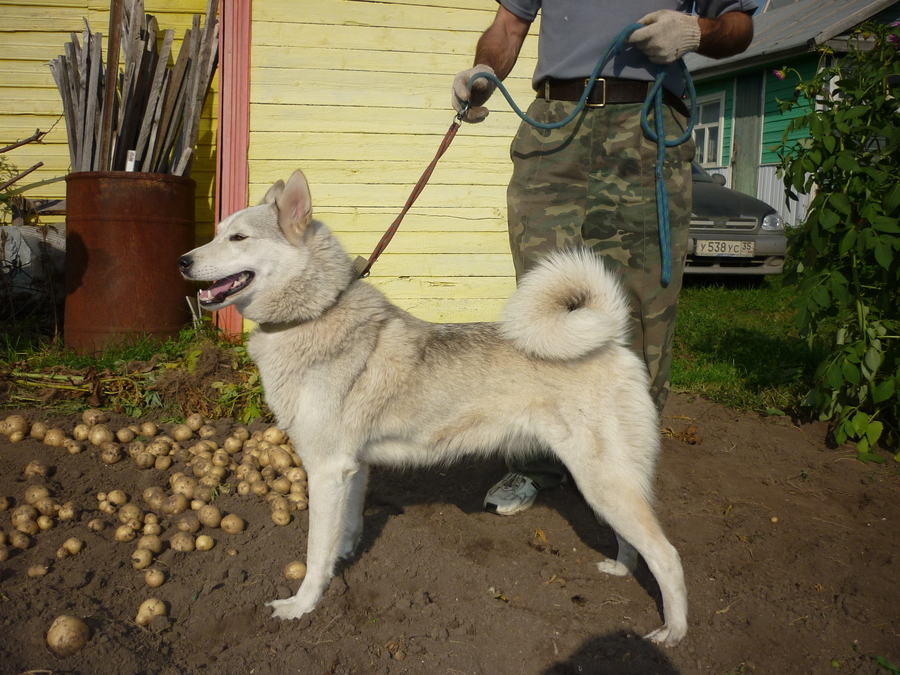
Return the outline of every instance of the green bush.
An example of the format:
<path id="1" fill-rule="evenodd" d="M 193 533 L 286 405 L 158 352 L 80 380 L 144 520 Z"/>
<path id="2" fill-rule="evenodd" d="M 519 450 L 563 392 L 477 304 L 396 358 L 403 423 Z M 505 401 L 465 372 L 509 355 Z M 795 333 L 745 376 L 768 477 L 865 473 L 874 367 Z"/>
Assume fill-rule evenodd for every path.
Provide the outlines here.
<path id="1" fill-rule="evenodd" d="M 819 364 L 812 389 L 803 403 L 816 409 L 822 420 L 833 420 L 835 442 L 855 441 L 861 460 L 884 460 L 871 451 L 877 442 L 896 444 L 900 411 L 900 223 L 900 57 L 897 25 L 866 23 L 850 36 L 847 53 L 839 55 L 828 48 L 822 48 L 820 66 L 814 78 L 805 81 L 792 69 L 776 71 L 778 77 L 798 77 L 795 98 L 781 102 L 783 112 L 800 106 L 804 113 L 789 125 L 779 150 L 780 170 L 788 197 L 796 200 L 798 194 L 814 195 L 806 218 L 792 240 L 794 260 L 786 280 L 797 284 L 798 296 L 793 303 L 798 328 L 811 345 L 830 342 L 827 355 Z M 787 135 L 803 129 L 808 137 L 790 143 Z"/>

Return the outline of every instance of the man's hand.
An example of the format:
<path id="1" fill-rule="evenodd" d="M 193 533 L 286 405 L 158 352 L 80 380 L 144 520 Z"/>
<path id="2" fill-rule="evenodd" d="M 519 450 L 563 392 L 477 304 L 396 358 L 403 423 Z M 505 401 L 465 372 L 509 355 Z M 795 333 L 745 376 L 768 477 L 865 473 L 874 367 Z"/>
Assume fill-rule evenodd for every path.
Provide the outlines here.
<path id="1" fill-rule="evenodd" d="M 672 10 L 661 10 L 644 16 L 639 21 L 644 27 L 635 31 L 629 38 L 629 42 L 635 44 L 653 63 L 666 65 L 673 62 L 690 52 L 696 51 L 700 44 L 701 32 L 698 17 Z"/>
<path id="2" fill-rule="evenodd" d="M 453 83 L 452 102 L 453 108 L 458 112 L 462 110 L 463 103 L 470 102 L 469 106 L 462 118 L 466 122 L 475 123 L 483 121 L 489 115 L 489 110 L 483 105 L 494 91 L 496 87 L 493 81 L 483 78 L 476 79 L 470 94 L 468 84 L 474 74 L 484 72 L 494 74 L 493 69 L 486 65 L 477 65 L 471 68 L 461 72 L 456 76 Z"/>

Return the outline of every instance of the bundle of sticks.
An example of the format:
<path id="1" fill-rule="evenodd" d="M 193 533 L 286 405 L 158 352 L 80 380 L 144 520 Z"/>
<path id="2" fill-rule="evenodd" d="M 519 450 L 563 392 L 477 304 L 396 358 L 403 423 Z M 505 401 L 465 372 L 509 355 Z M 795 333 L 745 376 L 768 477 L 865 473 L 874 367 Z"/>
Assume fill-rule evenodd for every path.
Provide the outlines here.
<path id="1" fill-rule="evenodd" d="M 64 46 L 65 54 L 51 61 L 50 68 L 63 101 L 72 171 L 139 171 L 189 176 L 204 101 L 209 89 L 218 60 L 218 37 L 217 0 L 208 0 L 205 18 L 201 27 L 201 17 L 194 14 L 191 28 L 187 30 L 173 68 L 169 64 L 175 33 L 170 29 L 160 33 L 156 17 L 144 13 L 144 0 L 111 0 L 110 33 L 107 51 L 108 63 L 104 68 L 101 49 L 102 33 L 92 33 L 86 19 L 81 41 L 75 32 Z"/>

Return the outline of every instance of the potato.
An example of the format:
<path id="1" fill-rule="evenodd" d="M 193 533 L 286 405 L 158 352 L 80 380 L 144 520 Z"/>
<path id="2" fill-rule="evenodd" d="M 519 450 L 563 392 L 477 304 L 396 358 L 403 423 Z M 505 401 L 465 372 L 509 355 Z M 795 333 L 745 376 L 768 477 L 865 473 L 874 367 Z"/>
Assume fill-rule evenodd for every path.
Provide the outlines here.
<path id="1" fill-rule="evenodd" d="M 9 509 L 12 504 L 12 502 L 9 497 L 3 495 L 0 499 L 0 512 L 3 512 Z"/>
<path id="2" fill-rule="evenodd" d="M 306 566 L 303 562 L 297 561 L 293 561 L 286 566 L 284 572 L 285 578 L 289 580 L 301 580 L 305 578 L 307 570 Z"/>
<path id="3" fill-rule="evenodd" d="M 88 440 L 90 433 L 90 427 L 85 424 L 77 424 L 74 428 L 72 434 L 73 439 L 79 441 L 84 441 Z"/>
<path id="4" fill-rule="evenodd" d="M 195 534 L 199 531 L 201 524 L 198 517 L 192 513 L 178 519 L 176 525 L 179 531 Z"/>
<path id="5" fill-rule="evenodd" d="M 173 461 L 171 456 L 163 455 L 155 458 L 154 467 L 158 470 L 163 471 L 167 471 L 171 466 Z"/>
<path id="6" fill-rule="evenodd" d="M 165 616 L 166 612 L 165 604 L 160 600 L 155 598 L 151 598 L 146 600 L 140 605 L 138 613 L 135 619 L 135 623 L 141 626 L 147 626 L 155 616 Z"/>
<path id="7" fill-rule="evenodd" d="M 189 498 L 192 497 L 194 489 L 197 487 L 198 483 L 196 479 L 192 477 L 182 475 L 172 482 L 172 488 L 173 494 L 178 494 Z"/>
<path id="8" fill-rule="evenodd" d="M 163 550 L 163 543 L 158 535 L 144 534 L 137 542 L 137 548 L 141 549 L 145 549 L 157 554 Z"/>
<path id="9" fill-rule="evenodd" d="M 0 562 L 4 562 L 8 560 L 9 556 L 9 548 L 4 544 L 0 544 Z"/>
<path id="10" fill-rule="evenodd" d="M 156 436 L 158 432 L 158 428 L 156 424 L 152 422 L 145 422 L 140 425 L 140 431 L 142 436 L 149 437 L 147 438 Z"/>
<path id="11" fill-rule="evenodd" d="M 245 523 L 240 517 L 234 514 L 230 514 L 222 518 L 220 525 L 223 531 L 229 534 L 237 534 L 241 532 L 245 529 Z"/>
<path id="12" fill-rule="evenodd" d="M 89 408 L 82 413 L 82 420 L 87 426 L 91 427 L 108 422 L 108 416 L 101 410 L 94 408 Z"/>
<path id="13" fill-rule="evenodd" d="M 272 511 L 271 517 L 273 522 L 277 525 L 282 526 L 287 525 L 291 522 L 291 517 L 288 511 L 283 509 L 276 509 Z"/>
<path id="14" fill-rule="evenodd" d="M 204 419 L 202 415 L 198 413 L 193 413 L 186 418 L 185 425 L 193 431 L 199 430 L 205 423 Z"/>
<path id="15" fill-rule="evenodd" d="M 69 554 L 73 555 L 77 555 L 83 548 L 84 542 L 77 538 L 73 537 L 68 539 L 63 543 L 62 548 L 66 550 Z"/>
<path id="16" fill-rule="evenodd" d="M 116 506 L 120 506 L 127 503 L 129 499 L 128 495 L 124 491 L 120 489 L 114 489 L 107 493 L 106 498 L 109 502 Z"/>
<path id="17" fill-rule="evenodd" d="M 33 504 L 39 513 L 45 516 L 55 516 L 59 513 L 60 506 L 53 497 L 46 496 L 39 499 Z"/>
<path id="18" fill-rule="evenodd" d="M 155 467 L 155 463 L 158 458 L 146 451 L 141 451 L 138 455 L 134 457 L 135 462 L 138 468 L 144 470 Z"/>
<path id="19" fill-rule="evenodd" d="M 49 567 L 45 564 L 40 563 L 35 565 L 30 566 L 26 571 L 26 575 L 31 578 L 37 578 L 45 576 L 49 571 Z"/>
<path id="20" fill-rule="evenodd" d="M 43 442 L 47 445 L 53 447 L 63 447 L 67 438 L 65 433 L 63 430 L 56 428 L 51 428 L 44 434 Z"/>
<path id="21" fill-rule="evenodd" d="M 190 440 L 194 434 L 193 430 L 187 424 L 179 424 L 174 427 L 171 432 L 171 435 L 174 440 L 178 442 L 184 442 Z"/>
<path id="22" fill-rule="evenodd" d="M 141 570 L 150 566 L 153 561 L 153 552 L 145 548 L 137 548 L 132 554 L 130 559 L 132 565 L 135 570 Z"/>
<path id="23" fill-rule="evenodd" d="M 24 496 L 24 500 L 26 504 L 33 505 L 39 500 L 49 496 L 50 492 L 46 486 L 42 485 L 30 485 L 25 489 Z"/>
<path id="24" fill-rule="evenodd" d="M 106 526 L 106 522 L 99 518 L 90 520 L 87 525 L 88 529 L 94 532 L 100 532 L 104 530 Z"/>
<path id="25" fill-rule="evenodd" d="M 178 515 L 188 509 L 189 505 L 188 498 L 182 494 L 174 494 L 164 499 L 160 506 L 160 511 L 163 515 L 168 516 Z"/>
<path id="26" fill-rule="evenodd" d="M 16 530 L 21 533 L 31 536 L 35 535 L 42 530 L 36 521 L 36 520 L 25 519 L 20 521 L 15 526 Z"/>
<path id="27" fill-rule="evenodd" d="M 9 439 L 10 443 L 17 443 L 23 441 L 25 437 L 25 433 L 20 431 L 10 433 Z"/>
<path id="28" fill-rule="evenodd" d="M 89 434 L 88 439 L 91 444 L 96 446 L 100 446 L 108 442 L 112 442 L 115 438 L 111 430 L 103 424 L 99 424 L 91 428 Z"/>
<path id="29" fill-rule="evenodd" d="M 271 489 L 278 493 L 283 494 L 288 494 L 291 490 L 292 482 L 283 476 L 272 481 L 271 485 Z"/>
<path id="30" fill-rule="evenodd" d="M 38 440 L 43 440 L 46 434 L 49 429 L 49 425 L 42 421 L 38 421 L 31 425 L 30 436 Z"/>
<path id="31" fill-rule="evenodd" d="M 203 439 L 207 439 L 212 437 L 216 435 L 217 431 L 213 426 L 206 424 L 201 427 L 197 430 L 197 434 Z"/>
<path id="32" fill-rule="evenodd" d="M 142 531 L 144 535 L 151 536 L 159 536 L 162 532 L 162 527 L 157 523 L 148 523 L 144 525 L 144 526 Z"/>
<path id="33" fill-rule="evenodd" d="M 134 540 L 136 536 L 135 530 L 131 527 L 127 525 L 121 525 L 116 529 L 115 536 L 115 541 L 122 543 L 128 543 Z"/>
<path id="34" fill-rule="evenodd" d="M 284 443 L 287 439 L 285 432 L 274 426 L 265 430 L 263 434 L 263 439 L 271 443 L 278 445 Z"/>
<path id="35" fill-rule="evenodd" d="M 206 551 L 210 550 L 215 546 L 215 542 L 211 536 L 205 535 L 201 535 L 196 538 L 195 544 L 196 550 L 201 551 Z"/>
<path id="36" fill-rule="evenodd" d="M 65 449 L 70 455 L 74 455 L 82 453 L 85 449 L 84 443 L 74 440 L 68 439 L 65 444 Z"/>
<path id="37" fill-rule="evenodd" d="M 119 462 L 123 456 L 123 452 L 121 446 L 113 441 L 102 443 L 100 458 L 104 464 L 111 465 Z"/>
<path id="38" fill-rule="evenodd" d="M 133 430 L 127 427 L 123 427 L 117 431 L 115 435 L 117 440 L 121 443 L 127 444 L 133 442 L 136 436 Z"/>
<path id="39" fill-rule="evenodd" d="M 39 460 L 32 460 L 26 467 L 23 473 L 25 478 L 27 479 L 35 477 L 47 477 L 50 468 L 44 463 Z"/>
<path id="40" fill-rule="evenodd" d="M 222 447 L 224 451 L 231 455 L 241 451 L 243 445 L 243 441 L 238 438 L 234 436 L 230 436 L 224 440 Z"/>
<path id="41" fill-rule="evenodd" d="M 158 569 L 152 568 L 146 570 L 144 578 L 147 585 L 152 588 L 156 588 L 162 585 L 165 581 L 165 576 L 164 572 Z"/>
<path id="42" fill-rule="evenodd" d="M 30 548 L 31 544 L 31 539 L 28 535 L 16 530 L 17 531 L 10 532 L 8 536 L 10 545 L 16 548 L 23 550 Z"/>
<path id="43" fill-rule="evenodd" d="M 49 516 L 45 515 L 38 516 L 36 523 L 40 530 L 45 531 L 50 529 L 53 527 L 54 523 L 53 519 Z"/>
<path id="44" fill-rule="evenodd" d="M 39 515 L 38 511 L 32 504 L 22 504 L 11 511 L 10 520 L 14 528 L 21 522 L 32 520 L 36 520 Z"/>
<path id="45" fill-rule="evenodd" d="M 71 656 L 83 649 L 90 638 L 90 630 L 86 623 L 80 619 L 69 615 L 61 615 L 54 620 L 47 634 L 47 643 L 56 655 L 63 658 Z"/>
<path id="46" fill-rule="evenodd" d="M 207 505 L 198 510 L 198 518 L 200 523 L 206 526 L 216 528 L 220 526 L 222 518 L 222 515 L 218 507 L 211 505 Z"/>
<path id="47" fill-rule="evenodd" d="M 171 548 L 176 551 L 189 552 L 195 550 L 196 545 L 194 537 L 191 533 L 184 531 L 179 531 L 172 536 L 169 542 Z"/>
<path id="48" fill-rule="evenodd" d="M 5 428 L 3 433 L 10 435 L 16 433 L 20 433 L 24 434 L 29 432 L 30 430 L 29 424 L 25 418 L 20 415 L 9 415 L 5 421 Z"/>
<path id="49" fill-rule="evenodd" d="M 61 505 L 58 512 L 58 516 L 59 520 L 64 521 L 77 520 L 81 514 L 81 509 L 78 505 L 71 501 L 68 501 Z"/>

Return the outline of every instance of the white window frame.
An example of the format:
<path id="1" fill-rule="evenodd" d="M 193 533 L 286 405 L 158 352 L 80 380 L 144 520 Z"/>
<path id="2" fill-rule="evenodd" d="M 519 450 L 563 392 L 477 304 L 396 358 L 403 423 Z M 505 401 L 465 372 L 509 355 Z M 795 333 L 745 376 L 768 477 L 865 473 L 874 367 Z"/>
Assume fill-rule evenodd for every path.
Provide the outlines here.
<path id="1" fill-rule="evenodd" d="M 723 154 L 725 132 L 724 127 L 725 101 L 725 91 L 697 98 L 698 113 L 697 120 L 693 130 L 693 137 L 698 149 L 698 164 L 705 168 L 719 168 L 723 166 L 722 162 Z M 698 139 L 698 130 L 703 130 L 714 127 L 718 129 L 718 144 L 715 161 L 710 161 L 705 156 L 703 162 L 699 161 L 699 152 L 701 145 Z M 714 102 L 718 102 L 719 106 L 719 118 L 715 123 L 701 124 L 699 111 L 702 105 Z"/>

